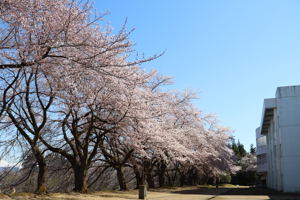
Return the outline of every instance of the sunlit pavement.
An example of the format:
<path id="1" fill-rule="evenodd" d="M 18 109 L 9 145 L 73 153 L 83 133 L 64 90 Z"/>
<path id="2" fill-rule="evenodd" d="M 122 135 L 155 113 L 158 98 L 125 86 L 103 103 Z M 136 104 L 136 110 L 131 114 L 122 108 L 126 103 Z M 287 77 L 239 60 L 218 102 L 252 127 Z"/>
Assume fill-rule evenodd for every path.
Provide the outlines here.
<path id="1" fill-rule="evenodd" d="M 172 193 L 149 192 L 148 200 L 184 200 L 300 200 L 300 195 L 289 195 L 273 193 L 267 190 L 239 188 L 222 188 L 217 190 L 215 189 L 209 189 L 207 190 L 199 189 L 180 191 Z M 260 194 L 264 192 L 268 194 Z"/>
<path id="2" fill-rule="evenodd" d="M 172 188 L 167 188 L 153 189 L 150 191 L 148 191 L 148 200 L 300 200 L 300 194 L 288 194 L 275 191 L 264 188 L 260 188 L 248 187 L 238 186 L 240 187 L 223 187 L 218 189 L 210 187 L 194 187 Z M 68 200 L 137 200 L 138 194 L 138 190 L 133 190 L 129 191 L 101 191 L 87 194 L 71 193 L 51 193 L 47 195 L 35 195 L 31 193 L 23 193 L 11 195 L 0 195 L 0 200 Z"/>
<path id="3" fill-rule="evenodd" d="M 218 196 L 212 195 L 190 195 L 172 194 L 167 194 L 163 195 L 162 194 L 158 195 L 153 195 L 155 197 L 151 197 L 152 195 L 148 195 L 150 196 L 149 200 L 230 200 L 268 200 L 272 199 L 270 197 L 265 195 L 257 196 L 240 195 L 236 196 L 226 195 L 216 195 Z M 278 200 L 280 199 L 279 197 Z"/>
<path id="4" fill-rule="evenodd" d="M 187 195 L 171 194 L 167 194 L 165 195 L 157 195 L 156 197 L 148 198 L 150 200 L 175 200 L 300 200 L 300 197 L 296 197 L 292 196 L 291 197 L 287 196 L 272 196 L 272 197 L 265 195 L 257 195 L 253 196 L 249 195 L 219 195 L 215 196 L 211 195 Z"/>

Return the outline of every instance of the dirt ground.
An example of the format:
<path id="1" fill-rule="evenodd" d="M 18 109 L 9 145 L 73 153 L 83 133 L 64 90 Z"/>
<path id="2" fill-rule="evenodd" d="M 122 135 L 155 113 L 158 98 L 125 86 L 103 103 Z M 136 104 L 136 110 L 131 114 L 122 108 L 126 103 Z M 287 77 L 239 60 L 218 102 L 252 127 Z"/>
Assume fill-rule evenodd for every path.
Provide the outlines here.
<path id="1" fill-rule="evenodd" d="M 168 188 L 162 189 L 152 190 L 148 192 L 148 200 L 300 200 L 300 195 L 296 194 L 286 194 L 266 189 L 260 188 L 236 187 L 222 187 L 218 189 L 211 187 L 201 187 L 199 186 L 197 187 Z M 127 192 L 115 191 L 95 192 L 87 194 L 69 193 L 53 193 L 46 195 L 38 195 L 26 193 L 17 193 L 12 195 L 8 195 L 0 194 L 0 200 L 134 200 L 138 199 L 137 190 L 125 191 Z"/>

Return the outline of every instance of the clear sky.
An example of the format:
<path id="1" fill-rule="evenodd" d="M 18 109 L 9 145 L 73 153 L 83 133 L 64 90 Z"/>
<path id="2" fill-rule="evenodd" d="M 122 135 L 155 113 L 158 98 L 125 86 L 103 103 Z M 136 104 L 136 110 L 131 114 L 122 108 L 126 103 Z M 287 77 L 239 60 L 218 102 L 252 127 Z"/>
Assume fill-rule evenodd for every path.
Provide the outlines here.
<path id="1" fill-rule="evenodd" d="M 200 98 L 194 102 L 203 111 L 216 113 L 224 126 L 229 126 L 235 130 L 234 137 L 244 143 L 248 151 L 251 143 L 255 144 L 255 129 L 260 125 L 263 99 L 274 97 L 277 86 L 300 85 L 300 1 L 284 0 L 280 1 L 254 0 L 205 0 L 95 0 L 95 5 L 98 11 L 107 11 L 111 12 L 105 19 L 117 30 L 128 17 L 128 29 L 132 28 L 136 29 L 131 36 L 132 41 L 136 42 L 135 49 L 147 56 L 167 50 L 165 55 L 153 62 L 149 63 L 144 67 L 153 67 L 163 74 L 174 77 L 175 83 L 174 88 L 183 89 L 188 88 L 199 92 Z"/>

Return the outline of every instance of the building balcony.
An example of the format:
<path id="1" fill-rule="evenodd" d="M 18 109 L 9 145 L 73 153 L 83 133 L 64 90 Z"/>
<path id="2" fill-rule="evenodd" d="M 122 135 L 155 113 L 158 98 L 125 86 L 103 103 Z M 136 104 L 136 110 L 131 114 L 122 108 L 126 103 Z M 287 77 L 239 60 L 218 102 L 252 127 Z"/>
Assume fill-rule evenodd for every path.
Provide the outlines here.
<path id="1" fill-rule="evenodd" d="M 262 154 L 266 154 L 267 152 L 267 146 L 265 145 L 261 146 L 257 146 L 256 153 L 257 156 Z"/>
<path id="2" fill-rule="evenodd" d="M 267 172 L 268 168 L 267 165 L 268 167 L 267 163 L 263 163 L 265 164 L 258 164 L 257 167 L 257 172 L 259 173 L 263 173 Z"/>

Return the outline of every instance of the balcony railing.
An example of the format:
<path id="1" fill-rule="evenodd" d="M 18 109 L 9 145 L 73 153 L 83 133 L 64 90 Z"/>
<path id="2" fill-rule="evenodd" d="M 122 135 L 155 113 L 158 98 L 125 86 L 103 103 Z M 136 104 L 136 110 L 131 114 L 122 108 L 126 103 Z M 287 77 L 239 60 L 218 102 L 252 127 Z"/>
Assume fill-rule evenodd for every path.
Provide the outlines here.
<path id="1" fill-rule="evenodd" d="M 258 164 L 257 167 L 257 172 L 267 172 L 267 163 L 263 163 L 265 164 Z"/>
<path id="2" fill-rule="evenodd" d="M 263 146 L 257 146 L 256 156 L 257 155 L 266 154 L 267 152 L 267 146 L 265 145 Z"/>

